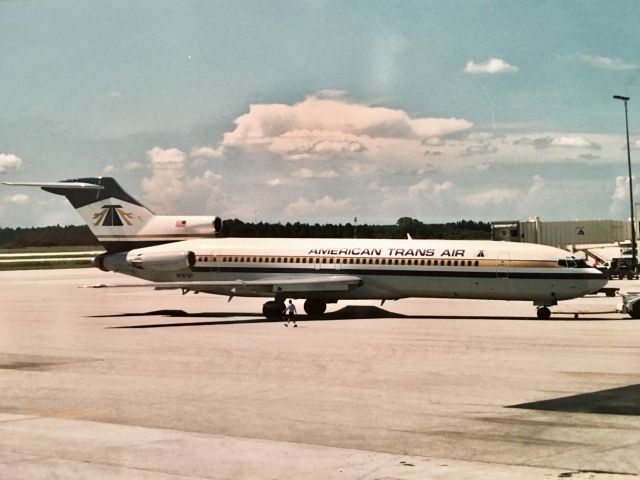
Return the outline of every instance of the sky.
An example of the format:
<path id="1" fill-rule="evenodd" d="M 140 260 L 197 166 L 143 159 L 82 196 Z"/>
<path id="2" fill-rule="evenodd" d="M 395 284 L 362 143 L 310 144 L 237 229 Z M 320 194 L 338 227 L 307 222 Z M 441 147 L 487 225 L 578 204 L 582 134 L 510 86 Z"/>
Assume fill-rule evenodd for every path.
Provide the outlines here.
<path id="1" fill-rule="evenodd" d="M 111 175 L 130 193 L 159 214 L 205 214 L 248 221 L 332 223 L 392 224 L 405 215 L 430 223 L 462 220 L 526 220 L 627 219 L 629 211 L 624 105 L 612 95 L 628 96 L 632 168 L 640 158 L 640 5 L 637 1 L 412 1 L 307 0 L 289 1 L 76 1 L 0 0 L 0 181 L 48 181 Z M 81 224 L 81 219 L 64 199 L 35 189 L 0 186 L 0 227 Z"/>

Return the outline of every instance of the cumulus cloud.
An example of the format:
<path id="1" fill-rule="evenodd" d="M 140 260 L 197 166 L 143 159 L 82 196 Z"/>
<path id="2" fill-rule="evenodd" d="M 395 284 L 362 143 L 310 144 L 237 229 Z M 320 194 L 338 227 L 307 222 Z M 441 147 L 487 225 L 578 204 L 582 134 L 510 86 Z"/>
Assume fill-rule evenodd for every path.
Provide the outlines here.
<path id="1" fill-rule="evenodd" d="M 277 178 L 267 181 L 267 185 L 271 186 L 272 187 L 280 186 L 284 185 L 284 183 L 280 178 Z"/>
<path id="2" fill-rule="evenodd" d="M 5 203 L 8 203 L 20 205 L 28 203 L 28 202 L 30 198 L 28 195 L 19 193 L 14 195 L 5 197 L 4 200 Z"/>
<path id="3" fill-rule="evenodd" d="M 17 171 L 20 167 L 22 163 L 22 159 L 17 156 L 13 154 L 6 154 L 2 153 L 0 156 L 0 174 L 5 174 L 10 172 Z"/>
<path id="4" fill-rule="evenodd" d="M 484 208 L 488 206 L 496 206 L 506 202 L 510 202 L 516 199 L 518 194 L 518 190 L 509 188 L 495 188 L 492 189 L 467 195 L 461 198 L 461 202 L 464 206 L 479 208 Z"/>
<path id="5" fill-rule="evenodd" d="M 411 186 L 408 190 L 409 195 L 413 197 L 420 196 L 429 196 L 436 197 L 440 195 L 441 193 L 450 189 L 455 185 L 451 182 L 447 181 L 440 183 L 433 182 L 431 179 L 426 178 L 415 184 Z"/>
<path id="6" fill-rule="evenodd" d="M 286 133 L 279 137 L 274 138 L 269 148 L 272 152 L 277 153 L 291 160 L 298 160 L 319 157 L 343 154 L 354 154 L 366 151 L 368 149 L 353 135 L 347 135 L 336 132 L 310 131 L 293 131 Z"/>
<path id="7" fill-rule="evenodd" d="M 217 147 L 217 148 L 205 146 L 191 148 L 190 157 L 195 158 L 218 158 L 222 156 L 224 152 L 224 147 L 222 146 Z"/>
<path id="8" fill-rule="evenodd" d="M 519 68 L 510 64 L 499 58 L 491 58 L 482 63 L 477 63 L 473 60 L 471 60 L 467 63 L 464 72 L 472 74 L 490 74 L 511 73 L 515 73 L 519 71 Z"/>
<path id="9" fill-rule="evenodd" d="M 148 201 L 162 208 L 163 212 L 171 212 L 175 213 L 186 207 L 184 205 L 203 205 L 203 198 L 207 198 L 215 188 L 222 176 L 210 170 L 197 174 L 189 172 L 186 153 L 176 148 L 163 149 L 159 147 L 155 147 L 147 152 L 151 171 L 151 176 L 142 179 L 142 189 Z"/>
<path id="10" fill-rule="evenodd" d="M 315 171 L 308 168 L 303 168 L 293 172 L 292 176 L 298 178 L 308 179 L 313 178 L 335 178 L 339 176 L 336 171 L 332 169 L 321 171 Z"/>
<path id="11" fill-rule="evenodd" d="M 600 145 L 590 140 L 583 136 L 575 135 L 573 136 L 570 135 L 566 136 L 553 136 L 531 137 L 523 137 L 513 141 L 513 145 L 529 145 L 539 149 L 544 149 L 552 147 L 585 148 L 583 149 L 601 149 Z"/>
<path id="12" fill-rule="evenodd" d="M 440 137 L 470 129 L 473 123 L 463 119 L 451 118 L 410 117 L 405 111 L 350 102 L 340 97 L 323 98 L 313 95 L 294 105 L 281 104 L 252 104 L 248 113 L 237 118 L 235 130 L 225 133 L 222 145 L 245 148 L 263 148 L 284 158 L 293 160 L 325 157 L 329 155 L 352 156 L 372 151 L 378 153 L 381 148 L 397 146 L 399 141 L 419 142 L 432 137 Z"/>
<path id="13" fill-rule="evenodd" d="M 640 68 L 640 64 L 627 62 L 619 58 L 612 59 L 607 57 L 595 55 L 581 54 L 577 56 L 582 62 L 593 67 L 614 70 L 632 70 Z"/>
<path id="14" fill-rule="evenodd" d="M 187 158 L 186 154 L 177 148 L 163 149 L 159 147 L 155 147 L 147 152 L 147 156 L 153 166 L 158 166 L 165 165 L 169 166 L 174 165 L 182 165 Z"/>
<path id="15" fill-rule="evenodd" d="M 495 153 L 499 150 L 495 145 L 488 143 L 482 143 L 484 144 L 471 145 L 464 149 L 463 155 L 467 156 L 484 155 Z"/>
<path id="16" fill-rule="evenodd" d="M 144 169 L 147 167 L 141 162 L 129 162 L 123 166 L 125 171 L 140 170 Z"/>
<path id="17" fill-rule="evenodd" d="M 544 192 L 545 181 L 543 177 L 539 175 L 534 175 L 531 184 L 528 189 L 524 191 L 514 188 L 495 188 L 470 194 L 461 198 L 461 204 L 466 207 L 470 208 L 481 209 L 491 207 L 501 206 L 505 203 L 522 202 L 528 203 Z"/>
<path id="18" fill-rule="evenodd" d="M 629 176 L 616 176 L 615 183 L 611 198 L 611 202 L 609 208 L 609 213 L 613 215 L 629 215 Z M 632 179 L 635 187 L 637 178 L 632 175 Z M 634 188 L 634 197 L 638 194 L 636 188 Z"/>
<path id="19" fill-rule="evenodd" d="M 353 209 L 351 199 L 335 199 L 327 195 L 326 195 L 321 198 L 312 201 L 305 198 L 301 197 L 296 201 L 288 205 L 285 209 L 285 214 L 298 217 L 303 216 L 321 216 L 330 213 L 335 217 L 336 212 L 352 211 Z"/>

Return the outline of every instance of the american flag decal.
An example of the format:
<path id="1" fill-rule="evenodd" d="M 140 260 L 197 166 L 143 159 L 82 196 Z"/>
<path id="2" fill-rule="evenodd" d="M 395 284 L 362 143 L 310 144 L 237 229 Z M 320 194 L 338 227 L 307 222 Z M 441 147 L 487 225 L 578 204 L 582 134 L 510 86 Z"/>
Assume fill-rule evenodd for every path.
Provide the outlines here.
<path id="1" fill-rule="evenodd" d="M 187 223 L 186 220 L 177 220 L 175 224 L 176 227 L 185 227 Z"/>

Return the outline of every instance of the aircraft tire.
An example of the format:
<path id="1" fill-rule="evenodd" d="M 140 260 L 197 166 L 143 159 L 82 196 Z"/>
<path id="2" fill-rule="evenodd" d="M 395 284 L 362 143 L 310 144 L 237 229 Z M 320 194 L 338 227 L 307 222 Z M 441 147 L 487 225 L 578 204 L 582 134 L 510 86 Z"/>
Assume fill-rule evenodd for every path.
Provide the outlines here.
<path id="1" fill-rule="evenodd" d="M 322 316 L 326 310 L 326 302 L 321 299 L 307 299 L 304 304 L 304 309 L 308 316 L 312 318 L 316 318 Z"/>
<path id="2" fill-rule="evenodd" d="M 265 317 L 270 320 L 279 320 L 283 319 L 284 312 L 286 308 L 284 302 L 280 302 L 273 300 L 265 303 L 263 306 L 262 312 Z"/>
<path id="3" fill-rule="evenodd" d="M 541 320 L 548 320 L 551 316 L 551 312 L 548 307 L 542 306 L 537 309 L 537 318 Z"/>
<path id="4" fill-rule="evenodd" d="M 640 303 L 636 302 L 632 305 L 631 310 L 627 313 L 631 316 L 629 317 L 636 319 L 640 319 Z"/>

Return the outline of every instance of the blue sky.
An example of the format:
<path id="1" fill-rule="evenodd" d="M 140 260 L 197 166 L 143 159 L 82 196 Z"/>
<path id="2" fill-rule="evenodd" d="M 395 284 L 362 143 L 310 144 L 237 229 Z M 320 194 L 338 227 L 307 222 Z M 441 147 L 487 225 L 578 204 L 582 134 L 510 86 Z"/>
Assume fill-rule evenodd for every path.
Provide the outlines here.
<path id="1" fill-rule="evenodd" d="M 0 181 L 54 180 L 87 176 L 113 175 L 135 196 L 160 213 L 210 214 L 246 220 L 332 222 L 393 223 L 403 215 L 426 221 L 524 219 L 536 215 L 548 220 L 628 217 L 623 104 L 612 99 L 613 94 L 629 95 L 632 160 L 640 154 L 639 111 L 640 61 L 640 7 L 637 2 L 557 1 L 418 1 L 172 2 L 154 1 L 33 1 L 0 1 Z M 4 187 L 0 187 L 0 226 L 20 226 L 79 223 L 79 217 L 60 199 L 39 191 Z"/>

